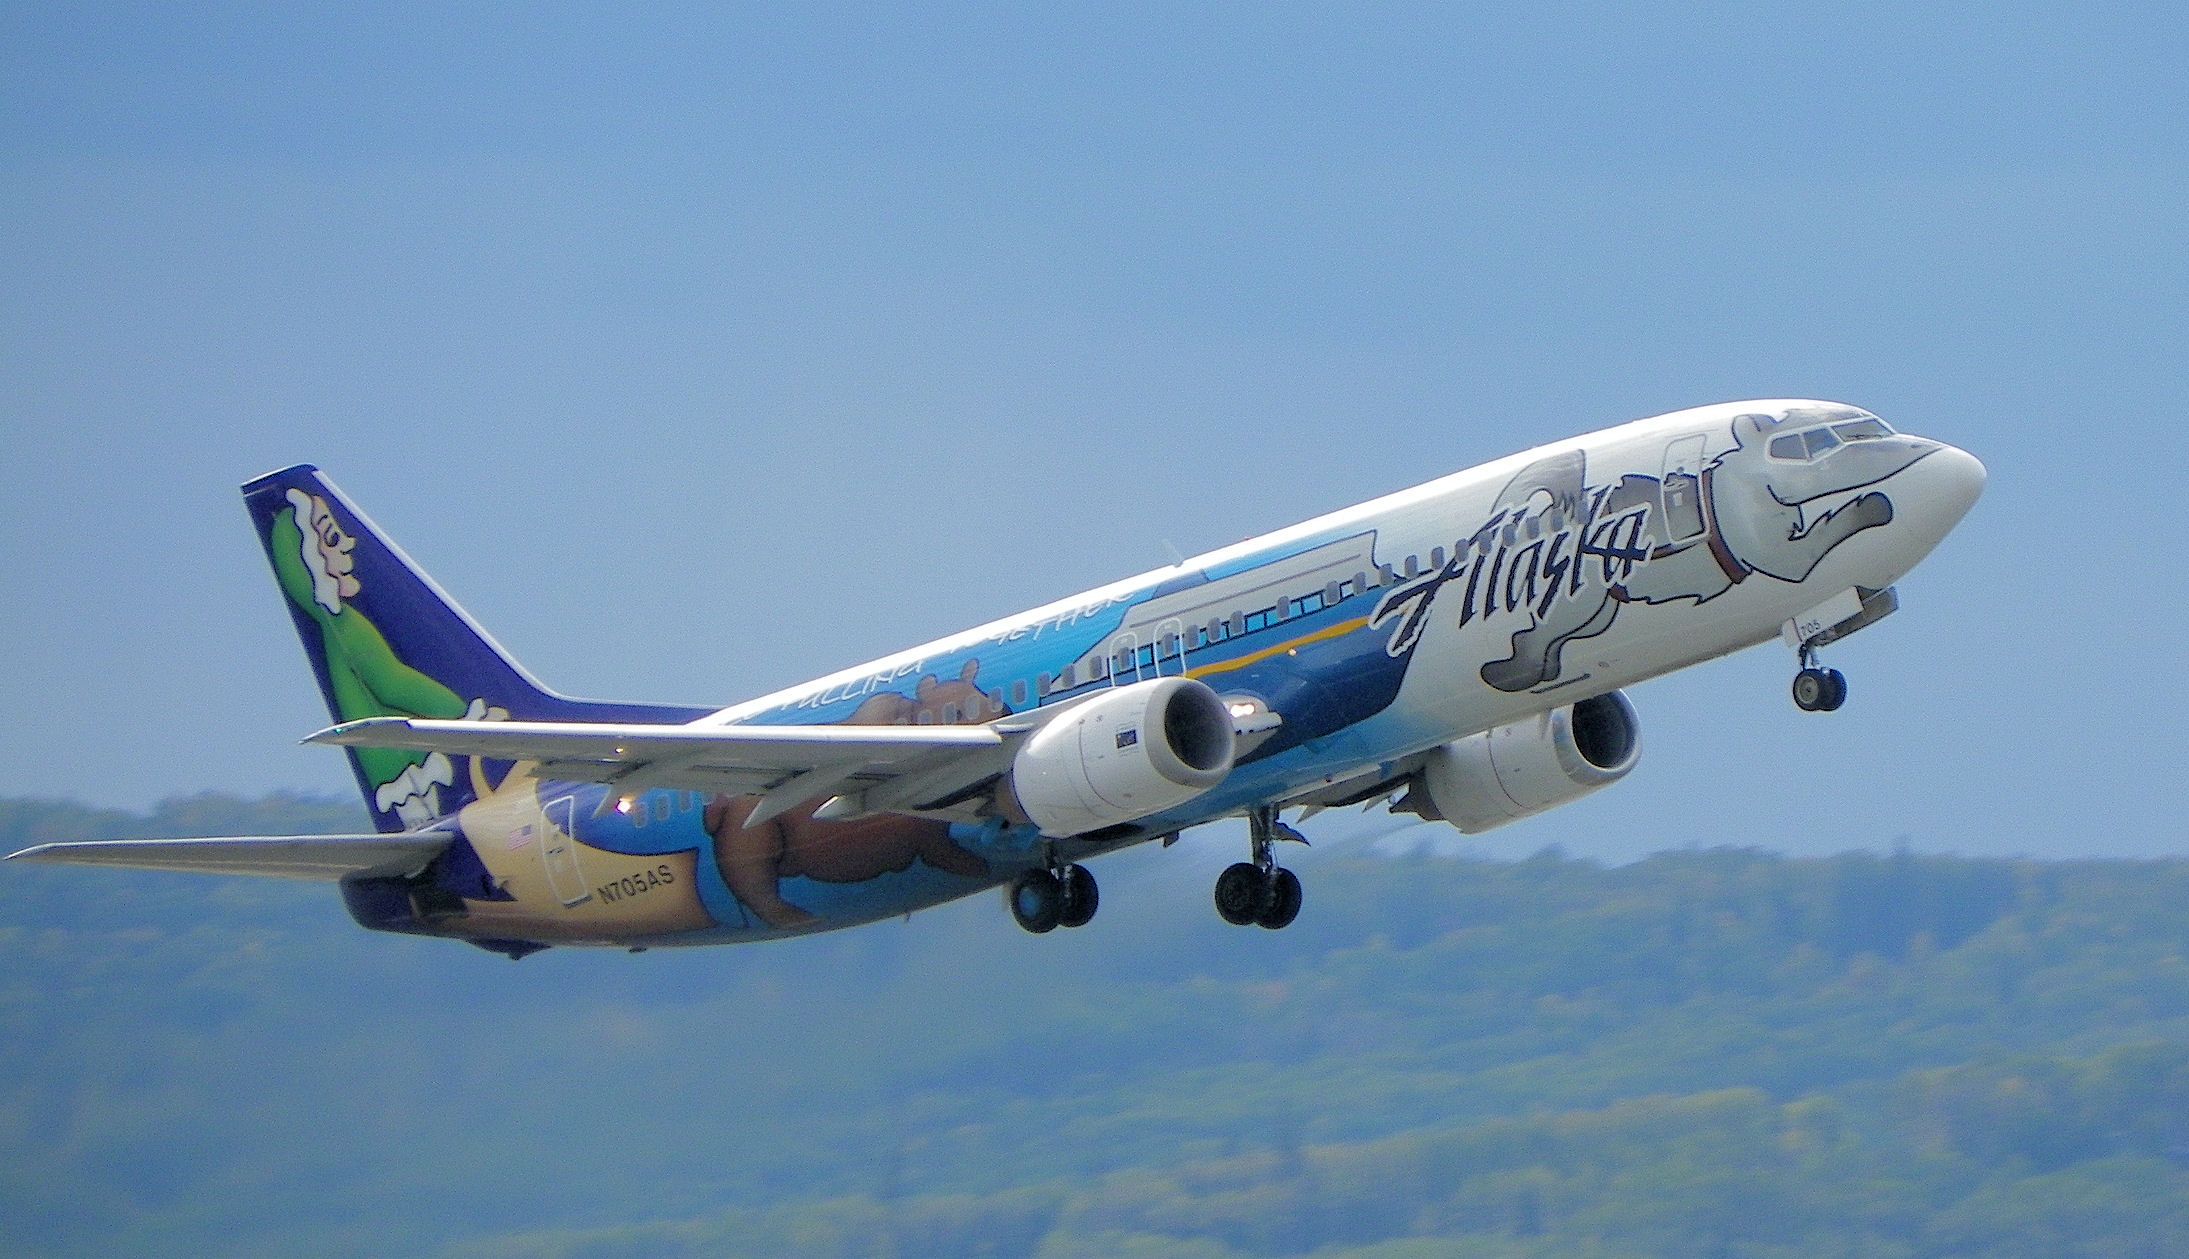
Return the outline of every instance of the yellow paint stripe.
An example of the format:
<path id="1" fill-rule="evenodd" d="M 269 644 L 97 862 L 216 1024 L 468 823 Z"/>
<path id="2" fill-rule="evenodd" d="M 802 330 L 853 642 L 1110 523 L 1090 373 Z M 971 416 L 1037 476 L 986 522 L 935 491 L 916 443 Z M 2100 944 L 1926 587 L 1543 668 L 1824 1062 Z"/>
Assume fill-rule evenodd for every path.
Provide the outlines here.
<path id="1" fill-rule="evenodd" d="M 1231 661 L 1188 670 L 1186 676 L 1197 678 L 1241 669 L 1307 645 L 1339 638 L 1365 627 L 1368 623 L 1367 618 L 1357 618 Z"/>

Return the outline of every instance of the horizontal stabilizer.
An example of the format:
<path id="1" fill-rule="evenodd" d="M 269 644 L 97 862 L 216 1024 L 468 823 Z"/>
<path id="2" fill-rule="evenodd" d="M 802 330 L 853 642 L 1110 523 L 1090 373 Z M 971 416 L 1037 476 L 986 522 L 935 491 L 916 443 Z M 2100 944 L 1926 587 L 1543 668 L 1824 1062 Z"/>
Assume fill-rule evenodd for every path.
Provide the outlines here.
<path id="1" fill-rule="evenodd" d="M 454 835 L 446 831 L 398 834 L 225 837 L 48 843 L 11 854 L 7 860 L 333 881 L 354 873 L 408 875 L 421 869 L 453 841 Z"/>

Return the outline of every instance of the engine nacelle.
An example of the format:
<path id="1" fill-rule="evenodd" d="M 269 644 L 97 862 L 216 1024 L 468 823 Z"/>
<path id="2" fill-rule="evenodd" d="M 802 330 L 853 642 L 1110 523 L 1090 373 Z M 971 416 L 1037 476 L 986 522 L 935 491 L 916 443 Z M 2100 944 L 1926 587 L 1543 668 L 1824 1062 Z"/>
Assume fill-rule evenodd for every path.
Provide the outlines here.
<path id="1" fill-rule="evenodd" d="M 1616 782 L 1632 770 L 1640 756 L 1639 721 L 1632 704 L 1617 691 L 1459 740 L 1430 751 L 1406 805 L 1426 819 L 1445 821 L 1469 834 L 1484 832 L 1571 801 Z"/>
<path id="2" fill-rule="evenodd" d="M 1177 676 L 1129 684 L 1081 703 L 1031 734 L 1014 758 L 1010 781 L 1022 809 L 1044 834 L 1057 837 L 1077 835 L 1136 820 L 1183 803 L 1219 784 L 1231 770 L 1237 754 L 1232 714 L 1206 683 Z"/>

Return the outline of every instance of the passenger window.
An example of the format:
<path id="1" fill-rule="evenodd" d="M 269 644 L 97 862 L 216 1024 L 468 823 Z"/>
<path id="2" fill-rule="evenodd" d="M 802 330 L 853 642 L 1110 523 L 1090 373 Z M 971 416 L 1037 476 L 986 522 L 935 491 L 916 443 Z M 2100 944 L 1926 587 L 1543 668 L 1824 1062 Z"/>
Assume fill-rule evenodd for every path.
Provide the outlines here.
<path id="1" fill-rule="evenodd" d="M 1028 685 L 1026 679 L 1021 678 L 1013 681 L 1011 685 L 1011 701 L 1014 706 L 1023 708 L 1029 700 Z"/>
<path id="2" fill-rule="evenodd" d="M 1828 453 L 1840 444 L 1839 440 L 1830 429 L 1821 428 L 1809 431 L 1806 435 L 1809 457 L 1813 459 Z"/>
<path id="3" fill-rule="evenodd" d="M 1325 585 L 1322 596 L 1324 606 L 1333 606 L 1340 602 L 1343 596 L 1342 586 L 1340 582 L 1333 581 Z"/>
<path id="4" fill-rule="evenodd" d="M 1772 439 L 1769 448 L 1769 453 L 1772 458 L 1790 461 L 1799 461 L 1806 458 L 1802 434 L 1787 434 Z"/>

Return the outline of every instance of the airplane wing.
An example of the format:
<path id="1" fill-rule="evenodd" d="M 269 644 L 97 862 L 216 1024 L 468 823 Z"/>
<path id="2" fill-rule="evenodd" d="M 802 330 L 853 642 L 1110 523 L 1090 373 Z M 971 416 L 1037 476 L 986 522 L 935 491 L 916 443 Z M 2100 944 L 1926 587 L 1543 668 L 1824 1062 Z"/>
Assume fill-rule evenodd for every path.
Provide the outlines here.
<path id="1" fill-rule="evenodd" d="M 950 797 L 999 774 L 1008 766 L 1009 738 L 1031 726 L 719 726 L 444 720 L 381 717 L 346 723 L 312 735 L 305 742 L 356 747 L 398 748 L 529 763 L 528 772 L 538 778 L 601 783 L 632 792 L 658 788 L 764 796 L 747 825 L 758 825 L 804 803 L 833 796 L 844 800 L 829 816 L 948 807 Z"/>
<path id="2" fill-rule="evenodd" d="M 6 858 L 11 861 L 112 866 L 116 867 L 333 881 L 353 873 L 408 875 L 422 868 L 455 838 L 448 831 L 395 834 L 329 835 L 160 839 L 49 843 L 17 852 Z"/>

